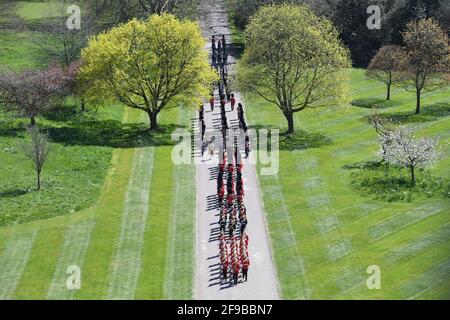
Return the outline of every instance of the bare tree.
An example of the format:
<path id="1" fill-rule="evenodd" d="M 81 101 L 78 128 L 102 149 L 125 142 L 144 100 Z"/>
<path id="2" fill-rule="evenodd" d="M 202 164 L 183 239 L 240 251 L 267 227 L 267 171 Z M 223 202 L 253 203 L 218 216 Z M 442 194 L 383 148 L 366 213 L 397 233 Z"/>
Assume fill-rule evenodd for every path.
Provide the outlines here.
<path id="1" fill-rule="evenodd" d="M 34 168 L 36 172 L 37 176 L 37 190 L 41 190 L 41 173 L 45 163 L 47 161 L 50 150 L 48 139 L 48 135 L 43 133 L 36 127 L 28 128 L 28 134 L 31 140 L 30 143 L 22 145 L 22 148 L 25 154 L 28 158 L 32 160 Z"/>
<path id="2" fill-rule="evenodd" d="M 72 1 L 68 0 L 61 0 L 59 5 L 56 9 L 52 6 L 52 12 L 48 12 L 48 16 L 52 16 L 56 14 L 59 16 L 52 21 L 51 36 L 47 41 L 42 41 L 41 37 L 38 41 L 34 39 L 34 43 L 38 46 L 51 58 L 56 59 L 62 64 L 67 67 L 73 62 L 80 58 L 81 50 L 86 46 L 89 36 L 96 33 L 95 18 L 93 14 L 89 12 L 87 8 L 83 10 L 81 29 L 69 29 L 66 24 L 67 10 L 68 5 L 72 4 Z"/>

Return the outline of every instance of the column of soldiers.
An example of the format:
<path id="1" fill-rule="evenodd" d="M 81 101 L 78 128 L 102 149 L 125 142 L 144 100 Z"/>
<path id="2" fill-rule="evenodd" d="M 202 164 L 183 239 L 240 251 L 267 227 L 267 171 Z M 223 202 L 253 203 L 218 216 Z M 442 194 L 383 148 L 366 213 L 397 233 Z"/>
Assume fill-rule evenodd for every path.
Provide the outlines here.
<path id="1" fill-rule="evenodd" d="M 219 246 L 219 254 L 223 279 L 226 281 L 230 272 L 233 284 L 237 284 L 240 272 L 242 271 L 243 278 L 246 282 L 250 263 L 248 251 L 249 238 L 245 231 L 248 222 L 244 200 L 244 181 L 242 175 L 243 166 L 241 162 L 240 155 L 236 141 L 234 141 L 234 156 L 227 160 L 227 132 L 229 126 L 226 114 L 226 104 L 230 102 L 232 113 L 235 109 L 236 101 L 234 94 L 231 93 L 230 86 L 228 79 L 228 53 L 226 40 L 224 35 L 217 39 L 215 35 L 212 38 L 212 67 L 217 70 L 220 75 L 220 79 L 217 84 L 220 102 L 221 131 L 223 140 L 223 152 L 219 166 L 217 182 L 217 191 L 218 201 L 220 208 L 219 223 L 220 227 Z M 246 157 L 248 157 L 249 149 L 249 142 L 242 104 L 241 103 L 237 109 L 239 121 L 239 128 L 243 130 L 246 134 Z M 210 109 L 214 112 L 215 102 L 215 97 L 213 92 L 210 99 Z M 201 125 L 202 137 L 204 136 L 204 120 Z M 203 114 L 199 115 L 202 120 Z M 239 234 L 237 230 L 239 226 Z"/>
<path id="2" fill-rule="evenodd" d="M 221 208 L 219 222 L 220 227 L 219 248 L 219 253 L 223 279 L 227 280 L 228 271 L 231 271 L 232 279 L 233 284 L 237 284 L 239 275 L 242 269 L 243 280 L 247 281 L 247 278 L 250 261 L 248 251 L 248 245 L 249 239 L 245 230 L 248 223 L 246 209 L 244 202 L 244 181 L 242 175 L 243 165 L 238 162 L 233 165 L 233 159 L 227 164 L 226 154 L 219 166 L 219 170 L 217 183 L 218 187 L 218 199 Z M 227 196 L 224 200 L 225 192 L 225 185 L 224 180 L 226 180 L 226 188 Z M 239 235 L 237 232 L 238 224 L 240 226 Z"/>
<path id="3" fill-rule="evenodd" d="M 228 72 L 227 68 L 228 62 L 228 50 L 225 35 L 222 35 L 216 43 L 216 36 L 212 36 L 212 65 L 220 74 L 223 81 L 222 91 L 228 85 L 226 80 Z M 225 93 L 223 91 L 218 93 Z M 219 91 L 221 89 L 219 86 Z"/>

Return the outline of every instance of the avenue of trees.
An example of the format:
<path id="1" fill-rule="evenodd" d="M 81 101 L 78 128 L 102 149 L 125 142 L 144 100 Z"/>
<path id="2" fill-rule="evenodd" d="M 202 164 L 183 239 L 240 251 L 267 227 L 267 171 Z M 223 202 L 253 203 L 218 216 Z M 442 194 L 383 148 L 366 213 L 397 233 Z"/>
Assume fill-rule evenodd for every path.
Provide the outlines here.
<path id="1" fill-rule="evenodd" d="M 239 20 L 235 11 L 234 20 L 244 26 L 246 47 L 238 66 L 237 81 L 241 90 L 254 94 L 276 106 L 287 120 L 288 134 L 294 134 L 294 114 L 310 108 L 347 105 L 351 102 L 348 72 L 353 63 L 363 65 L 371 60 L 366 75 L 386 84 L 387 100 L 391 99 L 391 89 L 394 84 L 416 94 L 416 113 L 420 113 L 422 93 L 447 86 L 450 81 L 450 50 L 448 33 L 445 28 L 448 22 L 442 14 L 449 8 L 445 2 L 428 0 L 380 1 L 384 11 L 384 37 L 380 37 L 380 31 L 369 31 L 366 25 L 368 0 L 271 0 L 246 0 L 235 4 L 235 8 L 246 8 L 243 12 L 253 15 Z M 197 23 L 184 18 L 196 12 L 198 0 L 103 0 L 83 2 L 85 26 L 80 30 L 70 30 L 61 25 L 53 30 L 54 42 L 39 44 L 56 62 L 43 69 L 15 71 L 0 66 L 0 109 L 28 119 L 31 145 L 46 151 L 46 136 L 37 129 L 37 117 L 67 96 L 74 96 L 80 99 L 83 111 L 87 101 L 114 101 L 146 113 L 152 130 L 158 130 L 158 116 L 162 110 L 179 106 L 195 108 L 210 94 L 211 84 L 218 77 L 209 65 L 204 39 Z M 410 167 L 413 176 L 416 165 L 429 164 L 407 153 L 411 150 L 428 154 L 429 159 L 433 159 L 433 143 L 425 140 L 418 142 L 407 134 L 393 130 L 383 134 L 383 156 L 385 161 Z M 414 164 L 401 164 L 400 156 L 414 160 Z M 39 177 L 46 156 L 35 167 Z M 405 144 L 409 146 L 405 152 L 400 150 Z M 388 27 L 395 21 L 400 23 L 394 27 Z M 395 37 L 392 29 L 399 30 Z"/>
<path id="2" fill-rule="evenodd" d="M 265 100 L 274 104 L 280 109 L 287 121 L 289 134 L 294 133 L 294 114 L 306 109 L 330 105 L 347 105 L 350 101 L 350 97 L 347 74 L 347 70 L 351 65 L 347 50 L 343 47 L 338 38 L 338 33 L 329 20 L 316 16 L 307 6 L 287 5 L 272 5 L 261 8 L 252 19 L 245 32 L 246 48 L 238 69 L 238 79 L 241 89 L 257 94 Z"/>

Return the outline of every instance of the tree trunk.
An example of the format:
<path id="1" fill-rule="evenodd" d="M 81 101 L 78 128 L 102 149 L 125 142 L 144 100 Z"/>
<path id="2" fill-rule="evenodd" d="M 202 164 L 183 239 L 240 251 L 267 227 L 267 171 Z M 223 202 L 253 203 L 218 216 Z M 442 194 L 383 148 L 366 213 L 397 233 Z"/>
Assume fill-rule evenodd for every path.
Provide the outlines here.
<path id="1" fill-rule="evenodd" d="M 285 113 L 285 116 L 288 123 L 288 129 L 287 134 L 293 134 L 294 132 L 294 119 L 292 111 L 291 113 Z"/>
<path id="2" fill-rule="evenodd" d="M 40 173 L 41 172 L 37 172 L 37 190 L 39 191 L 41 188 Z"/>
<path id="3" fill-rule="evenodd" d="M 387 88 L 387 101 L 390 101 L 391 97 L 391 83 L 388 83 Z"/>
<path id="4" fill-rule="evenodd" d="M 158 128 L 157 122 L 157 118 L 158 114 L 154 112 L 151 112 L 147 114 L 149 114 L 150 124 L 150 130 L 153 131 L 157 130 Z"/>
<path id="5" fill-rule="evenodd" d="M 81 110 L 83 113 L 86 109 L 85 108 L 86 103 L 84 98 L 82 98 L 80 99 L 81 103 Z"/>
<path id="6" fill-rule="evenodd" d="M 416 114 L 419 114 L 420 113 L 421 103 L 421 93 L 420 91 L 416 91 Z"/>
<path id="7" fill-rule="evenodd" d="M 411 176 L 411 181 L 413 186 L 415 186 L 416 181 L 415 180 L 415 176 L 414 167 L 412 166 L 410 166 Z"/>
<path id="8" fill-rule="evenodd" d="M 35 127 L 36 123 L 35 118 L 35 116 L 31 116 L 30 119 L 30 126 L 31 128 Z"/>

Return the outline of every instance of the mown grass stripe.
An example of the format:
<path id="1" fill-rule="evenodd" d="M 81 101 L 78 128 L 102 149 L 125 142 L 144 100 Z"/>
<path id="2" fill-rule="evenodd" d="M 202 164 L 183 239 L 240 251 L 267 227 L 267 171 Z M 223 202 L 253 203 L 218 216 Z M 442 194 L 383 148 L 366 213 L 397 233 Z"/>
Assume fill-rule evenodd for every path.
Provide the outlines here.
<path id="1" fill-rule="evenodd" d="M 22 274 L 27 264 L 29 256 L 33 246 L 33 244 L 37 235 L 38 230 L 16 235 L 13 233 L 7 241 L 0 257 L 0 300 L 11 299 L 20 280 Z"/>
<path id="2" fill-rule="evenodd" d="M 385 256 L 385 260 L 389 263 L 393 263 L 405 258 L 410 257 L 422 251 L 431 246 L 447 241 L 450 237 L 450 224 L 448 224 L 438 230 L 433 230 L 433 231 L 420 236 L 405 244 L 401 246 L 395 248 L 389 251 Z"/>
<path id="3" fill-rule="evenodd" d="M 426 204 L 418 207 L 410 211 L 398 214 L 369 228 L 369 235 L 372 240 L 377 240 L 384 237 L 389 235 L 399 229 L 420 221 L 444 210 L 445 205 L 439 204 Z"/>
<path id="4" fill-rule="evenodd" d="M 47 297 L 49 299 L 65 300 L 74 298 L 73 297 L 76 291 L 67 289 L 66 283 L 68 276 L 66 272 L 68 267 L 73 265 L 78 266 L 81 270 L 81 280 L 82 278 L 82 274 L 84 258 L 87 249 L 90 242 L 91 233 L 95 224 L 95 220 L 92 219 L 84 221 L 70 225 L 68 230 L 66 233 L 63 245 L 60 252 L 57 264 L 52 281 L 50 285 Z"/>
<path id="5" fill-rule="evenodd" d="M 148 147 L 136 150 L 135 157 L 134 157 L 132 174 L 129 182 L 129 186 L 126 195 L 125 205 L 116 255 L 113 262 L 111 275 L 107 299 L 133 299 L 135 295 L 135 291 L 141 267 L 141 257 L 145 230 L 149 207 L 149 194 L 153 169 L 154 147 Z"/>
<path id="6" fill-rule="evenodd" d="M 266 200 L 270 198 L 271 208 L 277 208 L 277 210 L 269 210 L 268 220 L 270 221 L 270 235 L 275 246 L 278 248 L 275 252 L 277 264 L 283 266 L 283 271 L 285 275 L 289 274 L 297 279 L 300 277 L 301 281 L 291 281 L 288 286 L 283 288 L 283 295 L 286 291 L 288 295 L 298 299 L 309 299 L 312 293 L 308 283 L 304 264 L 291 222 L 291 218 L 288 207 L 285 202 L 282 188 L 280 184 L 278 176 L 274 178 L 265 178 L 265 180 L 272 180 L 271 184 L 262 183 L 263 194 Z"/>
<path id="7" fill-rule="evenodd" d="M 168 299 L 191 299 L 193 295 L 194 245 L 195 196 L 192 195 L 195 190 L 195 167 L 191 165 L 176 165 L 174 171 L 174 180 L 172 218 L 169 236 L 170 243 L 168 257 L 167 266 L 168 270 L 164 288 L 164 297 Z"/>
<path id="8" fill-rule="evenodd" d="M 414 299 L 448 279 L 449 279 L 450 275 L 450 259 L 448 259 L 432 267 L 425 272 L 419 277 L 408 283 L 402 286 L 400 290 L 408 299 Z"/>
<path id="9" fill-rule="evenodd" d="M 147 226 L 145 231 L 141 273 L 139 276 L 138 286 L 136 290 L 136 299 L 162 299 L 164 294 L 164 285 L 168 270 L 167 265 L 167 261 L 169 246 L 169 227 L 171 219 L 171 214 L 173 197 L 172 193 L 173 187 L 173 163 L 171 160 L 172 147 L 165 146 L 155 149 L 154 171 L 152 181 L 152 187 L 149 204 L 150 210 Z"/>
<path id="10" fill-rule="evenodd" d="M 129 149 L 125 148 L 114 150 L 110 169 L 97 205 L 90 210 L 95 217 L 96 223 L 92 232 L 90 244 L 86 253 L 83 269 L 83 285 L 81 290 L 79 290 L 75 296 L 76 299 L 100 299 L 105 297 L 109 287 L 109 283 L 112 267 L 112 261 L 117 248 L 117 240 L 120 234 L 123 213 L 125 206 L 125 198 L 128 187 L 134 161 L 135 149 Z M 126 109 L 124 116 L 123 123 L 133 123 L 138 122 L 141 116 L 139 111 Z"/>

